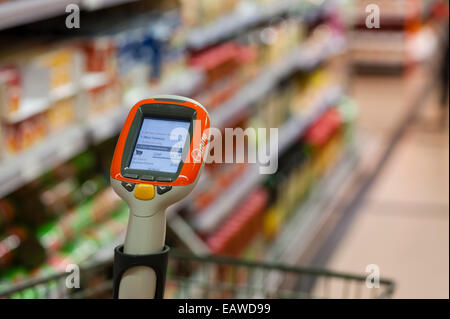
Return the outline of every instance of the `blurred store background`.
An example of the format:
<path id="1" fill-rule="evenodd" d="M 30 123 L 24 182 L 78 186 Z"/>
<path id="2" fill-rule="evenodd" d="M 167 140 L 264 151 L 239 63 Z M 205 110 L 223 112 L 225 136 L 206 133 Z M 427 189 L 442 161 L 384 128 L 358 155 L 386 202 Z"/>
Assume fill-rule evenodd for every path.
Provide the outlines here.
<path id="1" fill-rule="evenodd" d="M 129 211 L 109 186 L 109 167 L 117 136 L 128 110 L 139 100 L 155 94 L 181 94 L 195 99 L 207 107 L 215 127 L 279 127 L 279 169 L 274 175 L 261 175 L 252 164 L 208 164 L 195 191 L 185 200 L 169 208 L 167 244 L 184 254 L 231 256 L 243 260 L 331 270 L 365 276 L 374 269 L 395 282 L 394 298 L 449 298 L 449 276 L 448 1 L 418 0 L 177 0 L 158 1 L 146 0 L 0 0 L 0 293 L 18 287 L 10 296 L 18 298 L 68 297 L 81 292 L 83 297 L 110 297 L 111 261 L 114 247 L 123 241 Z M 259 282 L 260 297 L 271 296 L 264 291 L 289 286 L 315 297 L 367 297 L 379 294 L 376 289 L 337 280 L 290 281 L 275 274 Z M 166 298 L 205 296 L 191 283 L 204 275 L 196 265 L 185 266 L 182 259 L 170 262 Z M 46 281 L 48 277 L 62 272 L 73 262 L 87 269 L 82 278 L 82 289 L 65 289 L 58 280 Z M 237 276 L 236 283 L 249 279 L 230 267 L 209 265 L 207 271 L 219 285 Z M 380 10 L 380 28 L 367 28 L 367 7 L 374 3 Z M 65 12 L 68 4 L 76 4 L 80 11 L 80 28 L 66 28 L 67 19 L 74 11 Z M 240 290 L 225 289 L 212 297 L 239 297 Z M 32 288 L 18 289 L 31 281 L 40 283 Z"/>

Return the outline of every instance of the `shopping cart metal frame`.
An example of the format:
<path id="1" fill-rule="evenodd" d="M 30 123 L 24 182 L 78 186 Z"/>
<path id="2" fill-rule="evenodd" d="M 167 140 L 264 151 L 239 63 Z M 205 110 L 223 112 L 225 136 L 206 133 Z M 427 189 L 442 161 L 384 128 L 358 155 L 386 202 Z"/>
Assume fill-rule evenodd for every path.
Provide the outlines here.
<path id="1" fill-rule="evenodd" d="M 170 254 L 169 263 L 179 263 L 192 266 L 193 272 L 187 276 L 175 277 L 168 274 L 168 285 L 177 285 L 183 292 L 182 298 L 275 298 L 391 298 L 395 289 L 395 282 L 381 277 L 379 281 L 379 288 L 370 288 L 371 294 L 364 297 L 361 293 L 367 279 L 365 276 L 308 267 L 294 266 L 277 263 L 260 262 L 221 256 L 201 256 L 174 250 Z M 104 261 L 86 264 L 80 268 L 81 288 L 68 289 L 65 285 L 66 278 L 70 273 L 62 272 L 39 279 L 16 284 L 0 292 L 0 298 L 105 298 L 112 297 L 112 258 Z M 328 280 L 338 280 L 343 282 L 341 296 L 313 293 L 312 288 L 320 284 L 325 292 Z M 96 286 L 91 287 L 82 279 L 96 273 L 106 274 L 109 279 Z M 210 274 L 225 268 L 230 270 L 231 277 L 219 282 L 212 280 Z M 247 278 L 252 282 L 239 282 L 239 273 L 248 273 Z M 296 281 L 291 279 L 297 277 L 298 281 L 295 286 L 291 285 Z M 351 289 L 356 293 L 351 296 Z M 303 277 L 303 285 L 299 284 Z M 273 284 L 278 281 L 278 285 Z M 291 284 L 286 286 L 286 282 Z M 356 288 L 352 289 L 353 284 Z"/>

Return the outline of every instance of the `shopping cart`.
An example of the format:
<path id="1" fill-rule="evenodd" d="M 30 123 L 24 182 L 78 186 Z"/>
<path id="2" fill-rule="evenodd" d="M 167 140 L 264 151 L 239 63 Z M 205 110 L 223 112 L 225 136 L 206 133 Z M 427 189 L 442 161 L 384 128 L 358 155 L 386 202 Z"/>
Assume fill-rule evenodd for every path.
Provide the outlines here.
<path id="1" fill-rule="evenodd" d="M 169 268 L 166 285 L 165 298 L 292 298 L 391 298 L 395 287 L 393 280 L 380 279 L 379 284 L 374 287 L 374 283 L 366 284 L 366 276 L 361 276 L 312 268 L 294 266 L 272 263 L 264 263 L 232 258 L 215 256 L 198 256 L 178 251 L 172 251 L 170 255 Z M 0 298 L 112 298 L 112 259 L 81 267 L 80 272 L 80 288 L 66 288 L 71 285 L 71 276 L 67 273 L 59 273 L 41 279 L 19 283 L 0 292 Z"/>

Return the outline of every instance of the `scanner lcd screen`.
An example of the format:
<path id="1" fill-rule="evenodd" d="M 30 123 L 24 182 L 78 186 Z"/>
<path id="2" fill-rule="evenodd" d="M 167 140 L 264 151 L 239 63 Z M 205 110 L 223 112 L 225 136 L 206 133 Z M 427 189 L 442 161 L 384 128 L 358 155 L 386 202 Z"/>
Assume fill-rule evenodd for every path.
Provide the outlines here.
<path id="1" fill-rule="evenodd" d="M 189 131 L 190 121 L 186 121 L 175 119 L 144 118 L 137 139 L 129 165 L 130 169 L 148 170 L 162 172 L 173 173 L 177 172 L 181 159 L 183 151 Z"/>

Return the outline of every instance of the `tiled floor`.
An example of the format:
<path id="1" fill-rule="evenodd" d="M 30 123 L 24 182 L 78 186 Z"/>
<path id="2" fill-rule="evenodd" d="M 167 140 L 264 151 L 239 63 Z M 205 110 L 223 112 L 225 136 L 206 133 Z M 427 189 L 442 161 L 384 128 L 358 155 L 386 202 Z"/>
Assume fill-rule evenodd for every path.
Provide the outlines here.
<path id="1" fill-rule="evenodd" d="M 378 265 L 382 276 L 394 279 L 397 285 L 394 298 L 449 298 L 449 147 L 448 130 L 439 130 L 437 126 L 437 96 L 432 93 L 418 119 L 409 127 L 397 146 L 369 192 L 363 205 L 358 212 L 329 262 L 328 268 L 363 274 L 368 263 Z M 355 85 L 354 94 L 360 106 L 360 129 L 365 135 L 384 143 L 401 115 L 406 109 L 399 107 L 411 91 L 406 90 L 405 79 L 391 78 L 384 80 L 380 78 L 363 78 Z M 378 88 L 383 94 L 372 94 Z"/>

